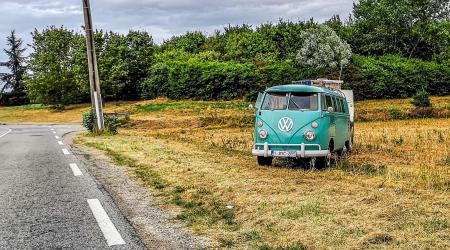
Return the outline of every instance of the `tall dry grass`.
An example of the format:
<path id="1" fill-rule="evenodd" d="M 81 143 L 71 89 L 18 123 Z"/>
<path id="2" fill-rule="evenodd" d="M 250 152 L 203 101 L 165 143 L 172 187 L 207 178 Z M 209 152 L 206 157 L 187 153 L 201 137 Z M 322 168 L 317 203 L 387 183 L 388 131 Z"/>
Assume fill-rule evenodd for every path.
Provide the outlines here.
<path id="1" fill-rule="evenodd" d="M 78 141 L 105 151 L 121 164 L 153 193 L 158 195 L 168 209 L 175 211 L 179 220 L 185 221 L 191 232 L 212 237 L 221 248 L 250 249 L 357 248 L 449 248 L 449 236 L 450 200 L 449 196 L 450 176 L 449 168 L 450 128 L 450 119 L 422 119 L 394 120 L 382 122 L 360 122 L 356 124 L 356 143 L 354 152 L 344 161 L 329 169 L 313 170 L 297 165 L 294 161 L 276 160 L 273 167 L 263 168 L 257 166 L 255 158 L 250 155 L 253 138 L 253 129 L 248 120 L 252 112 L 239 107 L 223 108 L 202 103 L 198 109 L 188 102 L 176 108 L 160 109 L 165 100 L 157 100 L 158 108 L 135 114 L 132 127 L 122 129 L 118 137 L 101 137 L 81 136 Z"/>
<path id="2" fill-rule="evenodd" d="M 97 148 L 108 154 L 160 200 L 164 206 L 177 214 L 176 219 L 184 221 L 191 232 L 207 236 L 216 241 L 215 247 L 237 249 L 281 249 L 328 248 L 345 249 L 388 248 L 415 249 L 420 248 L 443 249 L 450 248 L 450 194 L 449 119 L 405 119 L 405 115 L 413 109 L 408 100 L 368 101 L 356 104 L 357 112 L 373 122 L 356 122 L 355 150 L 346 160 L 329 169 L 321 170 L 311 170 L 292 161 L 277 160 L 272 167 L 259 167 L 250 153 L 253 139 L 253 111 L 246 109 L 248 103 L 239 101 L 221 102 L 172 101 L 164 99 L 141 102 L 108 103 L 107 112 L 132 110 L 132 121 L 115 136 L 95 136 L 83 135 L 77 138 L 77 142 Z M 54 112 L 42 107 L 0 108 L 0 123 L 68 123 L 80 121 L 82 112 L 88 109 L 87 105 L 69 106 L 65 112 Z M 435 109 L 448 109 L 450 97 L 432 97 Z"/>

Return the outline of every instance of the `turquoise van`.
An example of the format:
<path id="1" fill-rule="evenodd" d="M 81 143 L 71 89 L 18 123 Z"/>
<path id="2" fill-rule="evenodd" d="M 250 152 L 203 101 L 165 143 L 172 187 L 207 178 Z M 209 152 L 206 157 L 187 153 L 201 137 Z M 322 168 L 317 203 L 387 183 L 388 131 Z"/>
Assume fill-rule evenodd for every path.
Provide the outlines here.
<path id="1" fill-rule="evenodd" d="M 353 104 L 353 92 L 340 90 L 341 81 L 319 79 L 299 81 L 289 85 L 276 86 L 269 88 L 259 96 L 256 105 L 256 117 L 254 137 L 254 143 L 252 154 L 257 156 L 258 165 L 271 165 L 274 157 L 308 159 L 311 167 L 330 167 L 333 157 L 337 158 L 352 149 L 353 139 L 353 115 L 354 111 Z"/>

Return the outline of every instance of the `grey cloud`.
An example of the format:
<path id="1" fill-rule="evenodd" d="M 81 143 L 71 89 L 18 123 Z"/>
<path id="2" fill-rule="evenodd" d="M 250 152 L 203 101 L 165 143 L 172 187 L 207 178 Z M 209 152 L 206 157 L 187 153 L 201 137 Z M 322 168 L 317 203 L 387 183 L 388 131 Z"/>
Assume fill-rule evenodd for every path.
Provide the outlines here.
<path id="1" fill-rule="evenodd" d="M 120 32 L 126 32 L 130 29 L 146 30 L 151 34 L 156 42 L 160 42 L 174 35 L 178 35 L 188 30 L 198 30 L 210 33 L 229 24 L 238 24 L 247 23 L 255 26 L 261 23 L 275 22 L 280 18 L 296 21 L 301 20 L 307 20 L 313 17 L 317 21 L 321 22 L 326 20 L 334 14 L 339 14 L 345 18 L 351 12 L 353 0 L 332 0 L 328 1 L 298 0 L 248 0 L 244 1 L 236 0 L 137 0 L 132 1 L 120 0 L 90 0 L 95 28 Z M 34 28 L 42 29 L 50 25 L 62 25 L 80 32 L 83 21 L 81 0 L 61 0 L 57 1 L 43 0 L 3 0 L 0 9 L 0 48 L 4 48 L 6 37 L 11 30 L 15 29 L 26 42 L 30 42 L 30 33 Z M 4 60 L 4 53 L 0 53 L 0 60 Z"/>

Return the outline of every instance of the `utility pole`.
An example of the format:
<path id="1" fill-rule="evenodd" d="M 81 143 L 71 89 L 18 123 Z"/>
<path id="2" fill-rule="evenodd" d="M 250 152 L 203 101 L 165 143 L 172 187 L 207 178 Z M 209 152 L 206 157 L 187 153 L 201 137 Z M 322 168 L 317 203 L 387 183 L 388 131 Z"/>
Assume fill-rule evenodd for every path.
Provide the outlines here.
<path id="1" fill-rule="evenodd" d="M 102 102 L 99 77 L 94 42 L 94 37 L 92 25 L 92 21 L 89 0 L 82 0 L 83 4 L 84 19 L 86 36 L 87 52 L 88 61 L 89 75 L 90 88 L 91 96 L 92 109 L 96 118 L 96 126 L 97 130 L 104 130 L 104 120 Z"/>

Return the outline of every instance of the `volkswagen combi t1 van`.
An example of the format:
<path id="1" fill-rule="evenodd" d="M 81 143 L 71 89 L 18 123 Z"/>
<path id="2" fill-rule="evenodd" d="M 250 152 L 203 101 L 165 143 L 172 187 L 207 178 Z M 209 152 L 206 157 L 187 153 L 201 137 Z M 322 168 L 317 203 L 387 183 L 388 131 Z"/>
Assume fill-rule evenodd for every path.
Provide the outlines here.
<path id="1" fill-rule="evenodd" d="M 309 80 L 296 82 L 295 84 L 276 86 L 269 88 L 259 96 L 256 105 L 256 120 L 255 125 L 253 155 L 257 156 L 258 165 L 271 165 L 274 157 L 285 157 L 309 159 L 312 167 L 326 167 L 331 165 L 332 156 L 341 155 L 352 148 L 353 138 L 353 93 L 347 90 L 347 94 L 340 90 L 341 81 L 321 80 Z"/>

